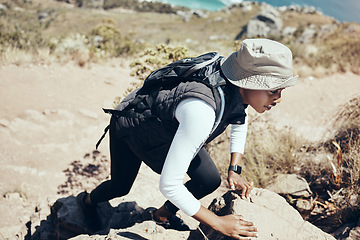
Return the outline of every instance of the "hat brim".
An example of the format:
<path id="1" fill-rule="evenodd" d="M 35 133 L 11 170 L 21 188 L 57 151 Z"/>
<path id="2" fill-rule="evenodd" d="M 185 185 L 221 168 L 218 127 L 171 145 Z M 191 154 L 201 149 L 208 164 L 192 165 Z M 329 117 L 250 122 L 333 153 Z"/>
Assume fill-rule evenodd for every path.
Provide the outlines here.
<path id="1" fill-rule="evenodd" d="M 297 80 L 298 76 L 293 76 L 285 78 L 273 75 L 255 74 L 248 71 L 244 69 L 239 65 L 234 66 L 234 61 L 231 60 L 232 54 L 228 58 L 224 59 L 221 63 L 221 69 L 226 77 L 229 81 L 231 83 L 236 86 L 246 89 L 259 90 L 275 90 L 290 87 L 295 85 Z"/>

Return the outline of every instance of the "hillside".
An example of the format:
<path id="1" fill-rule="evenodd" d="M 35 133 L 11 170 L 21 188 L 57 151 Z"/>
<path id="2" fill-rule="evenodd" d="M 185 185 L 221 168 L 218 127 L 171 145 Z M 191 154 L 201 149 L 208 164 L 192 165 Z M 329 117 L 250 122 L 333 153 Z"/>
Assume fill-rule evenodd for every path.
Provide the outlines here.
<path id="1" fill-rule="evenodd" d="M 208 51 L 218 51 L 226 55 L 236 49 L 237 41 L 247 37 L 268 37 L 285 43 L 293 50 L 296 69 L 302 75 L 326 74 L 341 71 L 352 71 L 358 74 L 360 67 L 359 59 L 353 53 L 359 52 L 359 40 L 360 30 L 359 24 L 351 23 L 340 23 L 309 8 L 287 8 L 271 9 L 270 6 L 260 13 L 263 22 L 257 23 L 259 32 L 240 35 L 247 27 L 249 20 L 254 19 L 266 5 L 253 2 L 245 2 L 239 5 L 233 5 L 221 11 L 214 12 L 171 9 L 170 13 L 158 13 L 147 8 L 142 12 L 135 12 L 136 7 L 118 8 L 79 8 L 72 4 L 50 0 L 44 1 L 35 0 L 30 2 L 12 1 L 3 1 L 3 12 L 0 24 L 2 34 L 1 38 L 3 49 L 2 60 L 3 64 L 11 63 L 44 62 L 78 60 L 80 65 L 120 56 L 135 56 L 145 48 L 161 43 L 173 45 L 185 45 L 194 55 Z M 269 28 L 272 32 L 260 32 Z"/>

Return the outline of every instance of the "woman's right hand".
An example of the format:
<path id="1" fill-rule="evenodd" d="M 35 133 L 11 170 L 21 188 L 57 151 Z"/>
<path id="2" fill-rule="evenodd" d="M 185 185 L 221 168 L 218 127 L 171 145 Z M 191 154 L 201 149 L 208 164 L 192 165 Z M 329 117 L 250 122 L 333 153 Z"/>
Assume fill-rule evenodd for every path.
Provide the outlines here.
<path id="1" fill-rule="evenodd" d="M 246 220 L 240 215 L 234 215 L 232 214 L 223 216 L 219 216 L 202 206 L 201 206 L 199 210 L 193 217 L 200 222 L 209 226 L 215 230 L 220 232 L 225 235 L 231 237 L 235 239 L 242 240 L 249 239 L 249 237 L 257 237 L 257 233 L 258 231 L 256 227 L 255 227 L 253 223 Z"/>
<path id="2" fill-rule="evenodd" d="M 250 239 L 247 237 L 257 237 L 257 229 L 252 222 L 250 222 L 246 220 L 240 215 L 234 215 L 230 214 L 232 215 L 219 216 L 219 221 L 217 225 L 214 229 L 220 232 L 225 235 L 226 235 L 235 239 L 241 240 Z"/>

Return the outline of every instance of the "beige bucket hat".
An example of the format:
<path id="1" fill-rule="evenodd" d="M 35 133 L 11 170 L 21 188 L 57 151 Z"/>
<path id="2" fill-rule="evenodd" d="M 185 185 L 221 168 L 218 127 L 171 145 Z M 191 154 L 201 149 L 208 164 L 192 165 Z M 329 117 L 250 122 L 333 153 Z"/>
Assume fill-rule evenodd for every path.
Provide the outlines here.
<path id="1" fill-rule="evenodd" d="M 240 50 L 231 54 L 221 64 L 221 69 L 228 80 L 233 84 L 241 88 L 259 90 L 274 90 L 289 87 L 295 85 L 298 76 L 293 76 L 292 53 L 290 49 L 281 43 L 267 39 L 246 39 L 242 41 Z"/>

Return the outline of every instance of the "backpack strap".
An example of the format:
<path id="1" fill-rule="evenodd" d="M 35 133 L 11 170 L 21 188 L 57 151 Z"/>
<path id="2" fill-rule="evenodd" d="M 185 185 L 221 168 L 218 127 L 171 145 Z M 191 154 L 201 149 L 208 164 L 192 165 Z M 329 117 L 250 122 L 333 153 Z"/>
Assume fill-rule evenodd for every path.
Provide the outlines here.
<path id="1" fill-rule="evenodd" d="M 125 117 L 136 118 L 143 119 L 146 117 L 143 114 L 139 113 L 136 112 L 131 109 L 132 110 L 122 111 L 114 109 L 103 109 L 104 112 L 109 114 L 114 115 L 117 117 Z"/>
<path id="2" fill-rule="evenodd" d="M 104 132 L 96 144 L 96 149 L 97 151 L 98 147 L 106 135 L 106 134 L 108 131 L 110 127 L 110 123 L 104 130 Z"/>
<path id="3" fill-rule="evenodd" d="M 225 107 L 225 100 L 224 93 L 221 87 L 219 86 L 218 85 L 217 89 L 219 93 L 220 97 L 220 109 L 219 114 L 215 122 L 212 130 L 211 133 L 212 134 L 218 126 L 223 116 Z"/>
<path id="4" fill-rule="evenodd" d="M 192 67 L 185 73 L 180 77 L 187 77 L 191 74 L 200 69 L 214 62 L 220 57 L 219 53 L 216 53 L 215 56 L 208 60 L 201 63 L 197 64 Z"/>

